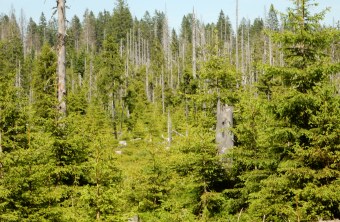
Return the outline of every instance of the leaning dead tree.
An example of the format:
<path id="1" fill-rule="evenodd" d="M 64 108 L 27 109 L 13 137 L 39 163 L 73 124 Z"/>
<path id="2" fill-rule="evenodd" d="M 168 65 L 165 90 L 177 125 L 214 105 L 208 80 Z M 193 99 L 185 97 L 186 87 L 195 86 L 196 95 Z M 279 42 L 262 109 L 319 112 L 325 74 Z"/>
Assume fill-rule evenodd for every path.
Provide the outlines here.
<path id="1" fill-rule="evenodd" d="M 66 116 L 66 103 L 65 99 L 66 93 L 66 51 L 65 47 L 66 33 L 66 27 L 65 23 L 66 19 L 65 11 L 66 7 L 65 6 L 66 0 L 57 0 L 58 23 L 58 61 L 57 73 L 58 83 L 58 97 L 59 107 L 58 105 L 59 112 L 62 116 Z"/>
<path id="2" fill-rule="evenodd" d="M 233 147 L 234 143 L 233 132 L 232 134 L 231 129 L 233 126 L 233 107 L 221 103 L 220 98 L 217 103 L 217 113 L 216 134 L 216 142 L 218 146 L 219 150 L 219 154 L 223 154 Z"/>

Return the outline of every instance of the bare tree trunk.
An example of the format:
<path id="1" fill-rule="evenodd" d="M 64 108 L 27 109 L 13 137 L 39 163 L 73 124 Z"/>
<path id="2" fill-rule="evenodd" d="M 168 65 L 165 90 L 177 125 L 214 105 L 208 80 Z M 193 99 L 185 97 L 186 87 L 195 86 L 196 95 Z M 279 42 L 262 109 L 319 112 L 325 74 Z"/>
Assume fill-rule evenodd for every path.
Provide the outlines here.
<path id="1" fill-rule="evenodd" d="M 232 148 L 234 144 L 233 139 L 233 134 L 230 129 L 233 125 L 233 107 L 222 104 L 221 103 L 220 99 L 218 99 L 217 108 L 217 114 L 216 135 L 216 142 L 218 145 L 220 154 L 224 154 L 228 149 Z"/>
<path id="2" fill-rule="evenodd" d="M 238 7 L 238 0 L 236 0 L 236 26 L 235 30 L 236 40 L 236 44 L 235 42 L 236 46 L 236 71 L 238 71 L 239 67 L 239 59 L 238 44 L 238 10 L 239 12 Z"/>
<path id="3" fill-rule="evenodd" d="M 127 46 L 126 61 L 125 75 L 126 79 L 129 75 L 129 63 L 130 55 L 130 51 L 131 41 L 130 43 L 131 35 L 130 37 L 128 32 L 127 37 Z M 130 31 L 131 33 L 131 30 Z"/>
<path id="4" fill-rule="evenodd" d="M 251 65 L 252 63 L 251 54 L 250 37 L 250 30 L 251 24 L 250 26 L 250 21 L 248 21 L 247 39 L 247 54 L 246 52 L 247 56 L 246 55 L 247 59 L 247 64 L 248 80 L 249 84 L 252 84 L 253 83 L 252 78 L 253 80 L 252 75 L 252 69 Z"/>
<path id="5" fill-rule="evenodd" d="M 180 69 L 180 56 L 178 51 L 177 60 L 177 78 L 176 89 L 178 89 L 180 85 L 180 81 L 181 77 L 179 76 L 181 76 L 180 72 L 181 74 Z"/>
<path id="6" fill-rule="evenodd" d="M 165 97 L 164 86 L 165 88 L 164 79 L 164 68 L 162 68 L 161 84 L 162 92 L 162 96 L 161 94 L 162 98 L 162 111 L 164 115 L 165 113 Z"/>
<path id="7" fill-rule="evenodd" d="M 93 78 L 93 63 L 92 54 L 91 56 L 90 61 L 90 65 L 89 80 L 89 100 L 90 102 L 92 98 Z"/>
<path id="8" fill-rule="evenodd" d="M 17 66 L 16 79 L 15 84 L 16 88 L 20 89 L 21 87 L 21 62 L 22 61 L 18 60 L 18 65 L 17 63 L 18 68 Z"/>
<path id="9" fill-rule="evenodd" d="M 170 89 L 173 89 L 174 88 L 173 84 L 174 86 L 173 80 L 174 82 L 173 77 L 173 63 L 171 58 L 170 60 L 170 82 L 169 86 L 170 84 Z"/>
<path id="10" fill-rule="evenodd" d="M 267 44 L 267 39 L 265 35 L 263 36 L 264 38 L 263 53 L 263 61 L 261 61 L 265 64 L 267 61 L 267 48 L 266 50 Z"/>
<path id="11" fill-rule="evenodd" d="M 146 53 L 145 51 L 146 55 L 145 57 L 146 61 L 146 72 L 145 87 L 147 98 L 147 99 L 150 103 L 152 100 L 152 96 L 150 92 L 149 77 L 150 60 L 149 49 L 148 42 L 146 42 Z"/>
<path id="12" fill-rule="evenodd" d="M 284 64 L 284 56 L 282 51 L 279 52 L 280 60 L 280 66 L 282 66 L 283 68 Z M 279 47 L 281 48 L 282 47 L 282 43 L 280 43 Z"/>
<path id="13" fill-rule="evenodd" d="M 192 53 L 192 67 L 193 77 L 195 80 L 196 76 L 196 21 L 194 9 L 193 10 L 192 27 L 192 48 L 193 52 Z"/>
<path id="14" fill-rule="evenodd" d="M 243 24 L 241 31 L 241 66 L 242 80 L 242 84 L 243 86 L 246 85 L 245 69 L 244 51 L 244 26 Z"/>
<path id="15" fill-rule="evenodd" d="M 20 17 L 19 22 L 20 25 L 21 39 L 23 46 L 23 50 L 24 58 L 26 58 L 27 50 L 25 38 L 27 36 L 25 35 L 27 30 L 27 22 L 23 9 L 21 9 Z"/>
<path id="16" fill-rule="evenodd" d="M 146 68 L 145 85 L 145 89 L 147 100 L 150 101 L 149 86 L 149 75 L 148 71 L 149 73 L 149 67 L 147 63 Z"/>
<path id="17" fill-rule="evenodd" d="M 57 0 L 58 20 L 58 66 L 57 70 L 58 80 L 58 96 L 59 108 L 59 112 L 62 116 L 66 116 L 66 103 L 65 99 L 66 93 L 66 58 L 65 39 L 66 35 L 65 14 L 66 7 L 65 6 L 65 0 Z"/>
<path id="18" fill-rule="evenodd" d="M 120 58 L 122 58 L 123 54 L 123 39 L 121 39 L 120 42 Z"/>

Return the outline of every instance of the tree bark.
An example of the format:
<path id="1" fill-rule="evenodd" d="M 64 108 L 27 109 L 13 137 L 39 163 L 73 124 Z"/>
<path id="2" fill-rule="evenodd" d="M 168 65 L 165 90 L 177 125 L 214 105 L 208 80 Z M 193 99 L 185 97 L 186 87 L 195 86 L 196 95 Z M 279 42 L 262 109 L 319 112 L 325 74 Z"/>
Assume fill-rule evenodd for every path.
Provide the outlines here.
<path id="1" fill-rule="evenodd" d="M 193 77 L 195 80 L 196 76 L 196 22 L 195 13 L 193 9 L 192 27 L 192 51 L 193 49 L 192 56 L 192 67 Z"/>
<path id="2" fill-rule="evenodd" d="M 238 10 L 239 12 L 238 7 L 238 0 L 236 0 L 236 26 L 235 30 L 236 40 L 235 38 L 236 42 L 235 44 L 236 48 L 236 71 L 240 70 L 239 69 L 239 59 L 238 44 Z"/>
<path id="3" fill-rule="evenodd" d="M 66 38 L 65 11 L 65 0 L 57 0 L 58 20 L 58 66 L 57 70 L 58 80 L 58 96 L 59 108 L 59 112 L 62 116 L 66 116 L 66 103 L 65 99 L 66 93 L 66 66 L 65 68 L 66 62 L 66 55 L 65 42 Z"/>
<path id="4" fill-rule="evenodd" d="M 164 86 L 165 88 L 164 79 L 164 69 L 162 66 L 161 81 L 161 87 L 162 91 L 161 89 L 162 95 L 161 94 L 162 98 L 162 112 L 164 115 L 165 111 L 165 93 L 164 89 L 165 91 Z"/>
<path id="5" fill-rule="evenodd" d="M 230 128 L 233 127 L 233 107 L 222 104 L 220 100 L 218 100 L 217 107 L 217 113 L 216 134 L 216 142 L 218 145 L 219 150 L 219 154 L 224 154 L 229 149 L 233 147 L 234 143 L 233 133 L 231 132 Z"/>

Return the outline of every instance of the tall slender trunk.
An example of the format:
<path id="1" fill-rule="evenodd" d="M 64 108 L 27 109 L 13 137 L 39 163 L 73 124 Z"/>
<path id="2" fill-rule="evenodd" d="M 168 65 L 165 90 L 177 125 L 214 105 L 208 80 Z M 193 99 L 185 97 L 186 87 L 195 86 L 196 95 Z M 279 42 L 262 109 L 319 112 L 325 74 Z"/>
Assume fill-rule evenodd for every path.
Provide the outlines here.
<path id="1" fill-rule="evenodd" d="M 192 67 L 193 77 L 195 80 L 196 76 L 196 22 L 195 13 L 193 9 L 192 27 L 192 51 L 193 49 L 192 56 Z"/>
<path id="2" fill-rule="evenodd" d="M 62 116 L 66 116 L 66 103 L 65 99 L 66 93 L 66 58 L 65 39 L 66 35 L 65 14 L 66 7 L 65 6 L 65 0 L 58 0 L 57 2 L 58 18 L 58 66 L 57 70 L 58 80 L 58 96 L 59 108 L 59 112 Z"/>
<path id="3" fill-rule="evenodd" d="M 161 94 L 162 98 L 162 111 L 164 115 L 165 112 L 165 97 L 164 86 L 165 88 L 164 79 L 164 68 L 162 67 L 161 81 L 162 95 Z"/>
<path id="4" fill-rule="evenodd" d="M 244 51 L 244 26 L 243 24 L 241 31 L 241 64 L 242 80 L 242 85 L 245 85 L 246 83 L 245 70 L 245 66 Z"/>
<path id="5" fill-rule="evenodd" d="M 21 62 L 22 61 L 18 60 L 18 65 L 17 63 L 18 68 L 17 66 L 16 79 L 15 84 L 16 88 L 19 88 L 20 90 L 21 86 Z"/>
<path id="6" fill-rule="evenodd" d="M 238 10 L 239 12 L 238 7 L 238 0 L 236 0 L 236 26 L 235 30 L 236 38 L 236 44 L 235 42 L 236 46 L 236 71 L 238 71 L 239 67 L 239 59 L 238 44 Z"/>
<path id="7" fill-rule="evenodd" d="M 90 102 L 92 98 L 93 78 L 93 59 L 91 54 L 90 62 L 90 66 L 89 79 L 89 100 Z"/>
<path id="8" fill-rule="evenodd" d="M 150 101 L 149 86 L 149 66 L 147 63 L 146 67 L 145 82 L 145 89 L 147 100 Z"/>

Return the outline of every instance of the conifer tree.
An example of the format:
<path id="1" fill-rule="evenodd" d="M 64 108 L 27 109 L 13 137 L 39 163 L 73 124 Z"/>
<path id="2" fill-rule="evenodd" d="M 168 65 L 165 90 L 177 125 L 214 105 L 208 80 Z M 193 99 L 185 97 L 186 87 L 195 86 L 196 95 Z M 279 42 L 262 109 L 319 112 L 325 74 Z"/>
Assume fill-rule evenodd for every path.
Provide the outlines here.
<path id="1" fill-rule="evenodd" d="M 112 27 L 113 35 L 117 43 L 119 43 L 121 39 L 125 42 L 126 41 L 125 36 L 126 38 L 126 35 L 132 27 L 133 23 L 133 21 L 131 13 L 125 0 L 117 0 L 115 4 L 115 6 L 112 17 Z"/>
<path id="2" fill-rule="evenodd" d="M 338 187 L 337 178 L 339 174 L 339 169 L 336 163 L 337 159 L 334 155 L 339 151 L 339 140 L 332 137 L 339 127 L 339 121 L 331 117 L 339 114 L 339 97 L 334 94 L 334 86 L 330 85 L 329 78 L 332 74 L 338 72 L 339 66 L 330 63 L 329 55 L 324 50 L 332 39 L 332 32 L 327 29 L 321 30 L 320 20 L 324 15 L 324 11 L 318 14 L 312 15 L 311 8 L 313 1 L 304 1 L 294 1 L 295 8 L 288 11 L 287 24 L 288 30 L 273 35 L 273 42 L 281 42 L 285 61 L 285 67 L 278 67 L 268 68 L 264 77 L 269 82 L 270 104 L 268 111 L 272 114 L 275 121 L 270 126 L 273 132 L 269 134 L 271 143 L 268 147 L 268 152 L 276 158 L 275 172 L 267 178 L 261 181 L 259 190 L 250 196 L 250 212 L 255 215 L 277 221 L 283 219 L 300 221 L 305 220 L 315 220 L 319 218 L 326 218 L 331 219 L 339 216 L 338 209 L 338 199 L 333 197 L 338 196 Z M 324 198 L 320 199 L 320 192 Z"/>

